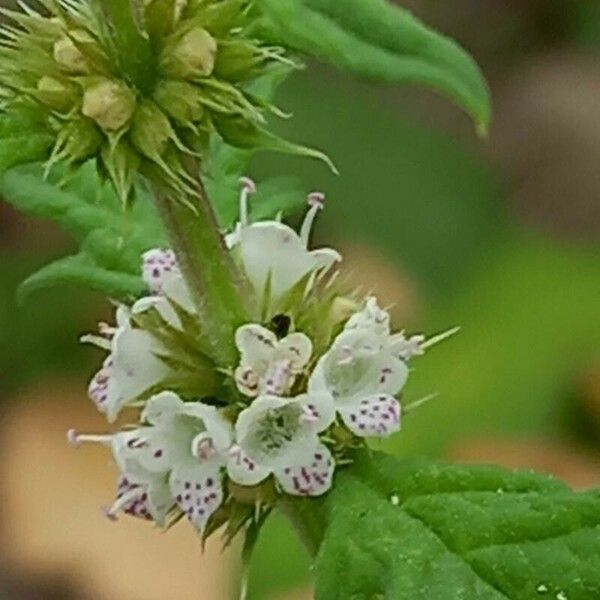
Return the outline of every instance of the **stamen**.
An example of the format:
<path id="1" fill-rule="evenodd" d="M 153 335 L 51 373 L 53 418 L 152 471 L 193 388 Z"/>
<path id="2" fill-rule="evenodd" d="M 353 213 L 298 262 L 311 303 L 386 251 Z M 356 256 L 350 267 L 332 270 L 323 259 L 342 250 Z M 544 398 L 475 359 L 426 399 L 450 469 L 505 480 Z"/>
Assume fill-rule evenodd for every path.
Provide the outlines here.
<path id="1" fill-rule="evenodd" d="M 248 177 L 241 177 L 239 181 L 241 185 L 240 200 L 240 223 L 244 226 L 248 226 L 248 213 L 249 215 L 248 202 L 249 196 L 256 193 L 257 187 L 254 181 Z"/>
<path id="2" fill-rule="evenodd" d="M 436 399 L 439 395 L 438 393 L 434 393 L 415 401 L 412 403 L 402 408 L 402 414 L 406 415 L 426 404 L 432 400 Z"/>
<path id="3" fill-rule="evenodd" d="M 112 326 L 107 323 L 103 322 L 99 322 L 98 327 L 100 334 L 105 336 L 110 337 L 114 336 L 117 332 L 118 330 L 116 327 Z"/>
<path id="4" fill-rule="evenodd" d="M 105 445 L 110 445 L 112 440 L 113 435 L 100 435 L 82 434 L 78 434 L 75 429 L 70 429 L 67 433 L 67 440 L 70 445 L 74 448 L 78 448 L 82 443 L 99 443 Z"/>
<path id="5" fill-rule="evenodd" d="M 308 248 L 309 239 L 316 216 L 320 210 L 324 209 L 325 195 L 320 192 L 313 192 L 307 196 L 307 203 L 310 208 L 307 213 L 300 232 L 300 236 L 306 248 Z"/>
<path id="6" fill-rule="evenodd" d="M 103 515 L 111 521 L 117 521 L 119 512 L 121 512 L 127 505 L 141 497 L 145 491 L 141 488 L 137 487 L 125 493 L 113 503 L 113 505 L 109 507 L 102 507 L 101 510 Z"/>

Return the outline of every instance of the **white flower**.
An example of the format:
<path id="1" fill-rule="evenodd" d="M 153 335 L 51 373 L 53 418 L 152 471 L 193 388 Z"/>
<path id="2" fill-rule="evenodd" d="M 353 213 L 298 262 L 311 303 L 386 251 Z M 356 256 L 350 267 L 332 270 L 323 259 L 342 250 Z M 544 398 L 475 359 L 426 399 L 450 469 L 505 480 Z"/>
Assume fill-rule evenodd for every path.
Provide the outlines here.
<path id="1" fill-rule="evenodd" d="M 190 313 L 194 310 L 190 296 L 176 262 L 174 254 L 170 251 L 155 249 L 144 254 L 142 268 L 143 277 L 154 295 L 142 298 L 135 303 L 131 309 L 122 306 L 118 308 L 116 318 L 117 324 L 115 328 L 104 327 L 104 332 L 110 339 L 86 338 L 110 351 L 99 372 L 93 377 L 88 389 L 88 394 L 100 411 L 106 414 L 110 422 L 114 421 L 122 409 L 153 388 L 171 374 L 171 369 L 157 356 L 167 353 L 158 340 L 146 331 L 132 326 L 132 316 L 144 313 L 151 308 L 156 309 L 163 319 L 172 327 L 181 328 L 181 323 L 176 311 L 171 304 L 171 300 Z"/>
<path id="2" fill-rule="evenodd" d="M 402 334 L 391 336 L 389 315 L 378 307 L 375 299 L 369 299 L 364 310 L 353 316 L 327 353 L 320 359 L 309 381 L 309 393 L 329 393 L 343 421 L 352 432 L 361 437 L 375 436 L 380 437 L 388 436 L 400 430 L 401 420 L 401 408 L 396 396 L 405 385 L 408 375 L 405 359 L 410 345 Z"/>
<path id="3" fill-rule="evenodd" d="M 254 182 L 243 177 L 242 181 L 243 187 L 241 197 L 240 220 L 233 233 L 226 236 L 226 242 L 243 269 L 255 292 L 260 306 L 268 306 L 276 303 L 297 284 L 306 277 L 317 274 L 330 268 L 341 260 L 340 254 L 332 249 L 326 248 L 310 251 L 308 247 L 311 230 L 317 213 L 323 208 L 324 196 L 318 193 L 311 194 L 308 199 L 309 209 L 299 234 L 290 227 L 278 221 L 263 221 L 250 224 L 248 220 L 248 212 L 247 203 L 249 194 L 255 191 Z"/>
<path id="4" fill-rule="evenodd" d="M 261 396 L 239 415 L 235 428 L 236 444 L 231 448 L 227 469 L 229 477 L 238 484 L 248 486 L 256 485 L 273 474 L 284 492 L 294 495 L 314 496 L 323 495 L 331 486 L 335 463 L 330 451 L 320 441 L 318 433 L 326 429 L 332 423 L 334 416 L 333 406 L 328 396 L 315 394 L 289 399 L 272 396 Z"/>
<path id="5" fill-rule="evenodd" d="M 250 397 L 255 397 L 263 394 L 268 395 L 283 396 L 289 392 L 297 376 L 307 364 L 312 353 L 312 343 L 308 337 L 301 333 L 293 333 L 279 341 L 274 333 L 258 324 L 247 324 L 237 329 L 235 337 L 237 347 L 241 355 L 240 365 L 235 372 L 235 379 L 238 389 L 244 394 Z"/>
<path id="6" fill-rule="evenodd" d="M 141 418 L 146 425 L 134 430 L 121 432 L 111 436 L 99 436 L 71 435 L 71 441 L 77 444 L 88 441 L 106 443 L 112 447 L 113 455 L 121 473 L 120 492 L 114 505 L 106 512 L 111 517 L 121 511 L 152 519 L 159 525 L 163 524 L 167 513 L 177 504 L 198 530 L 202 531 L 211 515 L 219 508 L 223 499 L 221 469 L 225 466 L 232 439 L 232 427 L 215 408 L 199 403 L 185 403 L 173 392 L 164 392 L 151 398 L 148 402 Z"/>
<path id="7" fill-rule="evenodd" d="M 171 373 L 169 367 L 157 357 L 163 349 L 160 343 L 148 332 L 132 327 L 131 322 L 132 312 L 123 306 L 117 310 L 117 328 L 104 330 L 105 334 L 112 338 L 108 343 L 110 353 L 99 372 L 93 377 L 88 389 L 88 394 L 100 411 L 106 414 L 109 421 L 114 421 L 122 409 L 159 383 Z"/>

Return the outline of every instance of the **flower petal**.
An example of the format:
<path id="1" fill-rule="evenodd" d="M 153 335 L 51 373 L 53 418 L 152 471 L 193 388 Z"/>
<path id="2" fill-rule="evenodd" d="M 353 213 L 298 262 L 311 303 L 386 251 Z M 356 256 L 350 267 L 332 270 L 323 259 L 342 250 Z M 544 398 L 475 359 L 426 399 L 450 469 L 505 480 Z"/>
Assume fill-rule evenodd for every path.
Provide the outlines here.
<path id="1" fill-rule="evenodd" d="M 135 492 L 139 492 L 133 495 L 129 501 L 121 507 L 122 512 L 130 516 L 147 520 L 154 520 L 148 502 L 148 494 L 146 486 L 141 484 L 130 481 L 127 477 L 124 476 L 119 479 L 117 488 L 116 501 L 119 501 L 127 495 L 131 496 Z"/>
<path id="2" fill-rule="evenodd" d="M 193 525 L 200 531 L 204 530 L 208 520 L 220 506 L 223 500 L 223 492 L 219 470 L 208 469 L 203 465 L 194 465 L 192 466 L 177 466 L 171 473 L 169 481 L 171 492 L 177 503 Z"/>
<path id="3" fill-rule="evenodd" d="M 386 437 L 400 430 L 401 422 L 401 411 L 399 402 L 391 395 L 380 394 L 365 398 L 355 404 L 337 407 L 344 422 L 353 433 L 361 437 Z"/>
<path id="4" fill-rule="evenodd" d="M 324 494 L 331 488 L 335 464 L 332 454 L 327 447 L 321 444 L 316 449 L 313 455 L 311 462 L 303 466 L 286 468 L 275 473 L 275 477 L 285 492 L 292 495 L 301 496 L 319 496 Z"/>
<path id="5" fill-rule="evenodd" d="M 241 361 L 242 365 L 251 367 L 256 371 L 259 376 L 264 374 L 272 358 L 278 343 L 276 335 L 271 331 L 257 324 L 248 324 L 240 327 L 236 330 L 235 339 L 236 345 L 241 354 Z"/>
<path id="6" fill-rule="evenodd" d="M 270 290 L 273 297 L 277 298 L 293 287 L 303 277 L 320 266 L 318 260 L 310 255 L 300 237 L 293 229 L 286 225 L 275 221 L 265 221 L 243 228 L 240 233 L 239 246 L 243 269 L 258 295 L 262 296 L 266 286 L 267 280 L 270 276 Z"/>
<path id="7" fill-rule="evenodd" d="M 348 321 L 345 327 L 345 331 L 360 330 L 364 330 L 382 336 L 388 336 L 390 333 L 390 316 L 388 312 L 380 308 L 376 298 L 371 297 L 366 300 L 365 306 L 363 310 L 353 315 Z"/>
<path id="8" fill-rule="evenodd" d="M 328 392 L 314 392 L 296 398 L 300 402 L 304 409 L 303 419 L 308 424 L 317 432 L 323 431 L 329 427 L 335 418 L 335 407 L 333 397 Z"/>
<path id="9" fill-rule="evenodd" d="M 108 418 L 113 421 L 123 406 L 164 379 L 170 372 L 168 367 L 154 354 L 162 349 L 152 336 L 146 332 L 141 330 L 126 328 L 116 333 L 113 342 L 113 365 L 108 387 Z"/>
<path id="10" fill-rule="evenodd" d="M 106 413 L 108 409 L 108 389 L 112 367 L 112 356 L 108 356 L 105 361 L 102 368 L 96 373 L 90 382 L 88 389 L 88 396 L 94 403 L 99 411 L 103 413 Z"/>
<path id="11" fill-rule="evenodd" d="M 165 277 L 175 272 L 179 273 L 179 269 L 175 255 L 173 251 L 169 249 L 153 249 L 143 254 L 142 272 L 142 276 L 150 291 L 154 294 L 161 294 L 163 291 L 163 285 Z"/>
<path id="12" fill-rule="evenodd" d="M 174 465 L 191 456 L 191 452 L 184 439 L 183 444 L 176 436 L 166 434 L 162 429 L 154 427 L 145 427 L 138 429 L 119 433 L 113 436 L 112 448 L 115 460 L 123 473 L 138 478 L 140 470 L 152 473 L 163 473 L 171 469 Z"/>
<path id="13" fill-rule="evenodd" d="M 280 341 L 277 346 L 275 353 L 275 360 L 285 360 L 289 361 L 291 368 L 297 372 L 303 369 L 309 361 L 313 350 L 313 345 L 311 340 L 305 334 L 297 332 L 289 335 Z"/>
<path id="14" fill-rule="evenodd" d="M 247 486 L 253 486 L 258 484 L 268 477 L 272 471 L 257 464 L 245 454 L 241 447 L 232 447 L 227 464 L 227 473 L 231 480 L 240 485 Z"/>
<path id="15" fill-rule="evenodd" d="M 153 425 L 159 425 L 172 419 L 175 415 L 180 414 L 184 408 L 184 403 L 176 393 L 169 391 L 165 391 L 153 396 L 148 400 L 144 409 L 141 415 L 141 421 L 149 423 Z"/>

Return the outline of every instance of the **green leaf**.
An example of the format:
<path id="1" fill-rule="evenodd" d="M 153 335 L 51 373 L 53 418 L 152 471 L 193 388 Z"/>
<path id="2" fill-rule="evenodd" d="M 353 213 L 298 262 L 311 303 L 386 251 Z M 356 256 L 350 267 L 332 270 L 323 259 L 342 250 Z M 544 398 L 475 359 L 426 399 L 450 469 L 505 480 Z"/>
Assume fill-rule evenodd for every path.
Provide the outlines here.
<path id="1" fill-rule="evenodd" d="M 53 137 L 29 112 L 21 111 L 13 111 L 1 115 L 0 120 L 0 175 L 14 166 L 44 159 L 48 156 L 53 143 Z"/>
<path id="2" fill-rule="evenodd" d="M 362 455 L 352 467 L 339 474 L 333 492 L 323 501 L 306 501 L 300 510 L 304 520 L 311 519 L 317 535 L 322 525 L 313 517 L 323 507 L 328 523 L 317 559 L 316 600 L 410 599 L 447 600 L 457 598 L 473 600 L 526 600 L 534 598 L 585 600 L 600 597 L 600 491 L 574 493 L 557 480 L 527 472 L 509 472 L 493 467 L 467 467 L 431 464 L 414 460 L 399 462 L 384 454 Z"/>
<path id="3" fill-rule="evenodd" d="M 301 51 L 329 61 L 338 66 L 372 79 L 395 84 L 409 84 L 424 85 L 448 97 L 469 113 L 482 133 L 486 132 L 490 118 L 490 102 L 488 88 L 478 67 L 466 51 L 453 41 L 425 26 L 408 11 L 385 0 L 263 0 L 259 0 L 268 28 L 284 43 Z"/>
<path id="4" fill-rule="evenodd" d="M 165 241 L 162 230 L 151 203 L 142 195 L 134 205 L 125 211 L 111 187 L 100 182 L 93 164 L 89 163 L 83 166 L 70 180 L 63 182 L 54 174 L 50 180 L 44 181 L 41 167 L 33 165 L 19 167 L 8 171 L 0 182 L 0 194 L 11 204 L 23 212 L 35 217 L 50 219 L 72 234 L 81 247 L 79 253 L 59 260 L 45 267 L 24 282 L 18 292 L 21 300 L 31 293 L 52 285 L 70 283 L 90 287 L 117 299 L 123 299 L 141 294 L 145 288 L 140 275 L 141 254 L 151 248 L 159 246 Z"/>
<path id="5" fill-rule="evenodd" d="M 285 140 L 254 123 L 250 122 L 246 119 L 234 116 L 219 115 L 214 117 L 214 124 L 219 134 L 225 142 L 237 148 L 247 150 L 265 150 L 312 158 L 325 162 L 336 175 L 337 169 L 329 157 L 323 152 Z"/>

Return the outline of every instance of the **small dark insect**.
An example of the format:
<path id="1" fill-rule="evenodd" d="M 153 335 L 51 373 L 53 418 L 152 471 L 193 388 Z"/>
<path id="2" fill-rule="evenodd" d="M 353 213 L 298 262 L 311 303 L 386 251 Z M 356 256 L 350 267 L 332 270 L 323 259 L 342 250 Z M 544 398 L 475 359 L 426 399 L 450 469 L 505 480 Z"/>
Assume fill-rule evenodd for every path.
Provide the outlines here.
<path id="1" fill-rule="evenodd" d="M 270 329 L 276 334 L 278 338 L 283 338 L 287 336 L 290 328 L 291 323 L 291 319 L 288 315 L 282 314 L 274 316 L 270 323 Z"/>
<path id="2" fill-rule="evenodd" d="M 221 399 L 215 396 L 202 397 L 201 402 L 210 406 L 214 406 L 219 408 L 224 407 L 228 405 L 228 403 Z"/>

